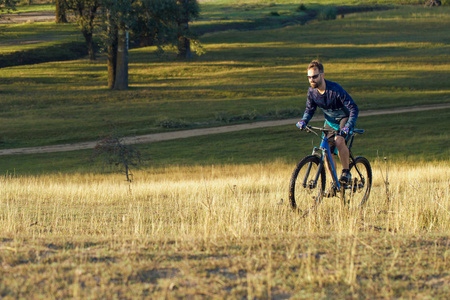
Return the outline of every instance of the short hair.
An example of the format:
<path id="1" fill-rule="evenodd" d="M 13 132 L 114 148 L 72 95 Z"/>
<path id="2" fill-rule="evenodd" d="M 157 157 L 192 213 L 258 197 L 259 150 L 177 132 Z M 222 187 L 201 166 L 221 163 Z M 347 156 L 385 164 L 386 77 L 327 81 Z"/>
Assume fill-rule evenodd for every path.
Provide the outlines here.
<path id="1" fill-rule="evenodd" d="M 317 68 L 321 74 L 322 72 L 323 74 L 324 70 L 322 63 L 321 64 L 318 60 L 314 60 L 308 65 L 307 70 L 314 68 Z"/>

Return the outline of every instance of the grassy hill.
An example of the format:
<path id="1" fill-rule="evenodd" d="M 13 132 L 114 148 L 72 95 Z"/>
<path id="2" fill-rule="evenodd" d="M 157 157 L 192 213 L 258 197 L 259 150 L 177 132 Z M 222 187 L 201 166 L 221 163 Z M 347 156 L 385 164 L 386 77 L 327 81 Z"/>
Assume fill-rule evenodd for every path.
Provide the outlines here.
<path id="1" fill-rule="evenodd" d="M 106 88 L 106 63 L 103 57 L 94 62 L 83 59 L 74 61 L 45 63 L 0 69 L 1 119 L 2 128 L 0 148 L 35 146 L 93 140 L 115 128 L 122 135 L 133 135 L 268 119 L 299 116 L 304 108 L 308 83 L 304 75 L 304 69 L 310 60 L 318 58 L 325 64 L 327 79 L 339 82 L 352 96 L 363 110 L 448 102 L 450 97 L 449 83 L 449 7 L 428 9 L 421 6 L 402 6 L 397 9 L 354 14 L 331 21 L 319 21 L 269 30 L 216 32 L 203 35 L 200 40 L 207 53 L 190 61 L 177 60 L 170 48 L 162 57 L 151 47 L 130 50 L 130 89 L 126 91 L 111 91 Z M 429 113 L 405 120 L 405 126 L 416 125 L 414 136 L 429 136 L 437 141 L 445 133 L 430 129 L 431 124 L 438 126 L 438 120 L 445 117 L 445 112 L 436 112 L 434 121 L 426 119 Z M 393 150 L 385 145 L 378 150 L 396 157 L 413 157 L 423 159 L 440 159 L 443 152 L 430 144 L 420 144 L 422 156 L 405 148 Z M 387 145 L 395 144 L 400 133 L 392 133 L 375 121 L 370 129 L 361 118 L 359 125 L 373 132 L 383 132 Z M 275 134 L 267 143 L 278 145 L 286 139 Z M 184 162 L 189 164 L 200 158 L 187 151 Z M 153 161 L 175 162 L 170 155 Z M 151 154 L 160 152 L 157 144 L 149 146 Z M 278 155 L 292 157 L 281 150 L 279 154 L 268 155 L 269 159 Z M 224 9 L 224 2 L 217 2 L 217 11 Z M 238 156 L 246 162 L 247 153 Z M 27 24 L 38 28 L 46 24 Z M 205 11 L 212 14 L 210 5 Z M 11 171 L 12 162 L 7 165 Z"/>
<path id="2" fill-rule="evenodd" d="M 446 298 L 449 293 L 450 174 L 448 121 L 450 109 L 361 117 L 356 125 L 367 132 L 357 137 L 353 148 L 356 154 L 368 157 L 372 165 L 374 181 L 368 203 L 360 210 L 343 206 L 339 198 L 328 198 L 305 218 L 290 209 L 288 202 L 288 183 L 295 163 L 320 141 L 291 125 L 182 139 L 138 146 L 150 161 L 142 170 L 133 169 L 133 182 L 127 182 L 117 168 L 88 162 L 93 151 L 81 151 L 0 157 L 0 298 L 153 299 L 217 298 L 248 299 L 341 299 Z M 161 57 L 154 48 L 133 49 L 130 53 L 130 90 L 115 92 L 106 89 L 106 63 L 103 57 L 92 63 L 84 59 L 0 68 L 0 148 L 10 148 L 93 140 L 113 130 L 123 136 L 299 116 L 304 107 L 308 84 L 305 69 L 310 60 L 318 58 L 324 62 L 327 78 L 341 83 L 351 94 L 362 110 L 449 103 L 450 7 L 427 9 L 420 6 L 400 6 L 395 9 L 346 15 L 342 18 L 253 31 L 215 31 L 203 35 L 200 40 L 207 53 L 190 61 L 178 60 L 171 48 Z M 199 23 L 210 28 L 254 16 L 258 19 L 288 18 L 301 1 L 218 0 L 202 2 L 205 15 Z M 15 29 L 17 39 L 30 41 L 51 36 L 39 34 L 38 28 L 50 28 L 65 33 L 51 42 L 57 44 L 78 37 L 73 27 L 50 24 L 29 24 L 6 27 Z M 336 1 L 340 5 L 355 5 L 363 1 L 345 1 Z M 363 2 L 385 5 L 393 1 L 376 0 Z M 48 41 L 41 40 L 32 46 L 47 48 Z M 9 32 L 0 41 L 15 40 Z M 346 194 L 351 203 L 358 194 Z"/>

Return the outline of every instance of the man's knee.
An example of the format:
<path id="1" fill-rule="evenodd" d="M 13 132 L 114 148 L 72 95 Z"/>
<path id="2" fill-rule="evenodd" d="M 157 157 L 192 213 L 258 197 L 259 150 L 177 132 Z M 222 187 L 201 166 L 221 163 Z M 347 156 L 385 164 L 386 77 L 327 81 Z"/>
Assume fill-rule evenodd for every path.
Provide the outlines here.
<path id="1" fill-rule="evenodd" d="M 335 143 L 337 148 L 342 148 L 340 147 L 346 146 L 346 142 L 344 138 L 345 137 L 340 136 L 336 136 L 335 141 Z"/>

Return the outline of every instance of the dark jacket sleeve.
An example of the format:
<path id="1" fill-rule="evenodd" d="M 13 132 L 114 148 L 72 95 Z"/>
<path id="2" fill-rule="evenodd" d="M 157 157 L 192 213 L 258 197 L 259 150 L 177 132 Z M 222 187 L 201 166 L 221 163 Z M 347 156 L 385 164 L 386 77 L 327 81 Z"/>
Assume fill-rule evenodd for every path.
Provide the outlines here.
<path id="1" fill-rule="evenodd" d="M 341 100 L 344 106 L 348 109 L 349 113 L 349 118 L 345 126 L 350 128 L 353 129 L 356 123 L 357 118 L 359 113 L 359 111 L 358 107 L 351 97 L 346 91 L 342 89 L 341 98 Z"/>
<path id="2" fill-rule="evenodd" d="M 310 92 L 308 89 L 307 98 L 306 107 L 305 111 L 301 120 L 306 122 L 308 125 L 308 123 L 312 118 L 317 108 L 317 104 L 312 100 L 312 95 L 311 97 Z"/>

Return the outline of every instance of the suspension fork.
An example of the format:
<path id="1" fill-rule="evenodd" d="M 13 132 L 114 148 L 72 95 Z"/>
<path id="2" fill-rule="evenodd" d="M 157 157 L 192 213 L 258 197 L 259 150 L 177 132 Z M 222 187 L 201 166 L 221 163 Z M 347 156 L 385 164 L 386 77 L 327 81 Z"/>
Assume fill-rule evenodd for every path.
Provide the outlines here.
<path id="1" fill-rule="evenodd" d="M 314 177 L 313 186 L 310 188 L 315 188 L 317 185 L 318 180 L 322 169 L 324 164 L 323 159 L 323 152 L 320 156 L 316 153 L 319 152 L 319 151 L 317 147 L 314 147 L 312 154 L 319 157 L 320 158 L 320 162 L 316 173 Z M 308 164 L 304 179 L 303 180 L 303 187 L 305 188 L 307 187 L 307 183 L 311 169 L 312 165 L 311 161 L 310 163 L 308 163 Z"/>

